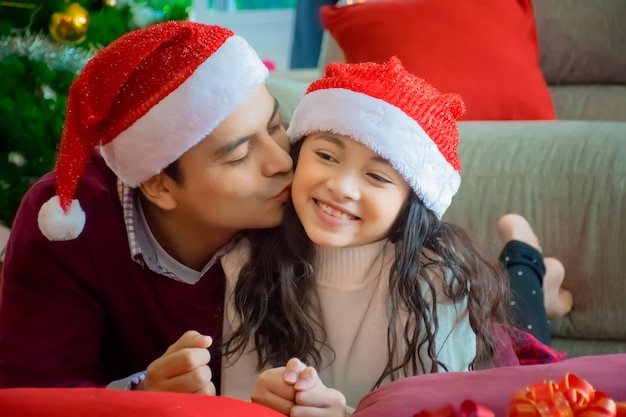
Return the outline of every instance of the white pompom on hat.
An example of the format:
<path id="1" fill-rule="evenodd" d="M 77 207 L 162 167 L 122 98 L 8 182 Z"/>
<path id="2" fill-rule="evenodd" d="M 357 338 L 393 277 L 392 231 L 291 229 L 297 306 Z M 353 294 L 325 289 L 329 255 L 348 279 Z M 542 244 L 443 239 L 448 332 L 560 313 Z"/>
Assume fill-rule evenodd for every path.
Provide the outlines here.
<path id="1" fill-rule="evenodd" d="M 226 28 L 187 21 L 175 21 L 154 25 L 127 33 L 100 51 L 86 65 L 69 90 L 66 118 L 56 165 L 57 194 L 41 207 L 38 218 L 39 229 L 50 240 L 74 240 L 82 231 L 86 221 L 85 215 L 78 201 L 73 199 L 86 162 L 95 146 L 100 145 L 102 154 L 107 164 L 122 181 L 132 187 L 137 186 L 162 170 L 199 142 L 251 96 L 263 84 L 270 72 L 247 42 Z"/>
<path id="2" fill-rule="evenodd" d="M 457 152 L 459 135 L 456 121 L 465 113 L 465 106 L 459 94 L 442 94 L 423 79 L 407 71 L 395 56 L 383 64 L 371 62 L 346 64 L 342 63 L 332 63 L 327 66 L 323 77 L 312 83 L 293 114 L 287 133 L 293 143 L 312 133 L 326 131 L 349 136 L 362 143 L 389 161 L 394 168 L 401 174 L 425 205 L 441 218 L 451 202 L 460 185 L 460 160 Z"/>

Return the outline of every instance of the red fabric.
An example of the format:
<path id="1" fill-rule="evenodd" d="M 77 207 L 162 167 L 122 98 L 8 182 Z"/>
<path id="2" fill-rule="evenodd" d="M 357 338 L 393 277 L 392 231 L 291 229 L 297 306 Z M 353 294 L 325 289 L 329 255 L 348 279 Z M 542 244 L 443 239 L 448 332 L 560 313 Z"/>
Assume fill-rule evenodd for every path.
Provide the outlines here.
<path id="1" fill-rule="evenodd" d="M 465 112 L 465 107 L 461 98 L 455 94 L 442 94 L 422 79 L 407 71 L 397 58 L 393 57 L 388 61 L 378 65 L 370 63 L 361 63 L 351 66 L 340 63 L 331 63 L 326 67 L 324 77 L 312 83 L 307 90 L 307 94 L 315 91 L 338 88 L 345 89 L 358 93 L 362 93 L 385 102 L 400 109 L 423 129 L 455 171 L 460 172 L 460 160 L 457 152 L 459 135 L 456 122 Z"/>
<path id="2" fill-rule="evenodd" d="M 54 389 L 22 388 L 18 389 L 0 389 L 0 417 L 131 417 L 135 416 L 164 417 L 233 417 L 244 416 L 267 417 L 279 417 L 283 415 L 263 406 L 225 397 L 212 397 L 189 394 L 124 391 L 95 388 L 78 388 Z"/>
<path id="3" fill-rule="evenodd" d="M 534 15 L 531 0 L 394 0 L 366 2 L 342 7 L 326 6 L 321 9 L 322 22 L 344 52 L 347 63 L 368 61 L 383 62 L 396 54 L 406 67 L 420 77 L 424 78 L 442 92 L 453 92 L 461 95 L 468 109 L 464 120 L 523 120 L 556 119 L 548 88 L 539 65 L 539 54 Z"/>
<path id="4" fill-rule="evenodd" d="M 3 263 L 4 262 L 0 261 L 0 300 L 2 296 L 3 278 L 2 280 L 3 272 Z"/>
<path id="5" fill-rule="evenodd" d="M 494 367 L 515 366 L 519 366 L 520 364 L 517 354 L 513 348 L 513 345 L 510 333 L 500 324 L 496 324 L 494 327 L 494 331 L 497 343 L 496 355 L 494 361 Z"/>
<path id="6" fill-rule="evenodd" d="M 361 400 L 353 417 L 379 417 L 383 416 L 412 417 L 420 410 L 435 410 L 450 403 L 457 410 L 465 400 L 472 400 L 492 410 L 496 416 L 506 416 L 513 393 L 523 389 L 527 386 L 543 380 L 561 380 L 567 373 L 572 373 L 587 381 L 597 390 L 603 392 L 616 401 L 626 401 L 626 385 L 624 381 L 624 369 L 626 369 L 626 354 L 615 354 L 578 357 L 544 365 L 502 367 L 493 369 L 464 372 L 433 373 L 406 378 L 390 383 L 370 392 Z"/>
<path id="7" fill-rule="evenodd" d="M 557 351 L 546 345 L 540 341 L 531 334 L 522 330 L 516 328 L 512 328 L 511 343 L 521 365 L 528 365 L 545 364 L 558 362 L 567 358 L 566 354 Z"/>
<path id="8" fill-rule="evenodd" d="M 110 142 L 148 112 L 155 105 L 174 91 L 233 34 L 229 29 L 185 21 L 173 21 L 140 30 L 128 32 L 101 51 L 88 62 L 70 88 L 62 140 L 56 166 L 58 170 L 58 193 L 61 205 L 65 209 L 69 208 L 84 166 L 94 146 Z M 163 71 L 165 66 L 171 71 Z M 172 50 L 178 51 L 173 55 Z"/>
<path id="9" fill-rule="evenodd" d="M 221 339 L 223 319 L 224 274 L 219 261 L 193 286 L 153 272 L 132 260 L 123 214 L 116 187 L 116 178 L 98 154 L 94 154 L 87 163 L 76 194 L 88 216 L 98 221 L 88 222 L 79 238 L 65 242 L 51 242 L 40 233 L 37 224 L 37 213 L 43 201 L 47 201 L 55 191 L 55 173 L 48 173 L 26 193 L 14 221 L 4 264 L 2 298 L 0 302 L 0 388 L 29 387 L 85 387 L 102 386 L 145 369 L 187 330 L 194 329 L 213 338 L 216 347 Z M 219 385 L 221 368 L 219 350 L 211 348 L 211 366 L 214 382 Z"/>

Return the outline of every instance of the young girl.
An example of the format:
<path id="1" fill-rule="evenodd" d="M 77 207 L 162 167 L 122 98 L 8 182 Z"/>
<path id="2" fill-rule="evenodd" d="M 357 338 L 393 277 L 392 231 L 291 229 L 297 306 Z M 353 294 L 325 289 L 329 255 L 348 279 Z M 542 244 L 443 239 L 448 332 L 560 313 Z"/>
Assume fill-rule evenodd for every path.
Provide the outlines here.
<path id="1" fill-rule="evenodd" d="M 493 323 L 506 323 L 507 279 L 501 266 L 482 252 L 462 229 L 440 220 L 460 184 L 457 119 L 465 112 L 460 96 L 442 93 L 410 73 L 395 58 L 384 64 L 330 64 L 323 78 L 313 83 L 295 112 L 289 128 L 296 168 L 292 188 L 292 202 L 278 231 L 260 233 L 223 259 L 228 291 L 234 292 L 226 314 L 224 357 L 232 360 L 223 367 L 222 394 L 247 398 L 252 390 L 249 376 L 256 371 L 284 365 L 290 358 L 297 358 L 319 370 L 323 383 L 337 390 L 302 391 L 296 401 L 294 384 L 285 384 L 265 392 L 272 395 L 255 395 L 254 399 L 288 414 L 296 402 L 298 407 L 322 408 L 329 397 L 335 400 L 327 412 L 345 414 L 343 395 L 352 407 L 370 390 L 386 382 L 412 375 L 442 371 L 463 371 L 493 366 L 498 348 Z M 320 391 L 320 402 L 307 402 L 306 394 Z"/>
<path id="2" fill-rule="evenodd" d="M 542 364 L 560 361 L 565 355 L 549 348 L 550 340 L 549 318 L 559 318 L 570 312 L 574 304 L 572 293 L 560 287 L 565 277 L 565 268 L 558 259 L 550 257 L 544 258 L 539 240 L 527 219 L 518 214 L 505 214 L 498 220 L 496 230 L 503 247 L 499 259 L 506 268 L 512 293 L 512 309 L 514 321 L 519 328 L 511 328 L 511 341 L 520 364 Z M 341 405 L 345 400 L 339 392 L 325 387 L 313 367 L 308 367 L 296 359 L 291 359 L 285 367 L 271 369 L 260 375 L 253 397 L 256 401 L 286 411 L 294 405 L 275 400 L 283 398 L 296 398 L 291 396 L 297 392 L 301 403 L 317 404 L 329 412 L 333 403 Z M 277 393 L 283 393 L 280 398 Z M 506 364 L 501 360 L 500 365 Z"/>

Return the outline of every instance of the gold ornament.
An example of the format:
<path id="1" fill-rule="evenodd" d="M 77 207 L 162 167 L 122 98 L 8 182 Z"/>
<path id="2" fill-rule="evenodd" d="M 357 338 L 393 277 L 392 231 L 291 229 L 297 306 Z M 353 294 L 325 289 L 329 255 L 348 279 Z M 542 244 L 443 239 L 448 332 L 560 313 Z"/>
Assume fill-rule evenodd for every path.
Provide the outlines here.
<path id="1" fill-rule="evenodd" d="M 57 12 L 52 15 L 49 27 L 50 33 L 55 40 L 61 43 L 74 45 L 83 42 L 87 36 L 89 21 L 89 15 L 88 11 L 77 3 L 71 3 L 65 12 Z"/>
<path id="2" fill-rule="evenodd" d="M 118 0 L 103 0 L 102 2 L 103 6 L 114 8 L 116 7 L 117 1 Z"/>

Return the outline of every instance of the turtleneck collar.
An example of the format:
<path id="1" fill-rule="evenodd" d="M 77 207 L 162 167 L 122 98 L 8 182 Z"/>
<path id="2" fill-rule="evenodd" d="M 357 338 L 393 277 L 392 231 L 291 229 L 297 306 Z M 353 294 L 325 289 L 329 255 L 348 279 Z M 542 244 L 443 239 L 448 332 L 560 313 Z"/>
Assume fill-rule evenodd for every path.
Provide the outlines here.
<path id="1" fill-rule="evenodd" d="M 316 255 L 313 267 L 316 272 L 317 281 L 319 285 L 347 290 L 361 287 L 365 285 L 371 280 L 381 276 L 382 272 L 389 269 L 383 267 L 388 263 L 392 263 L 394 256 L 394 246 L 387 238 L 373 243 L 360 246 L 344 248 L 327 247 L 318 245 L 315 246 Z"/>

